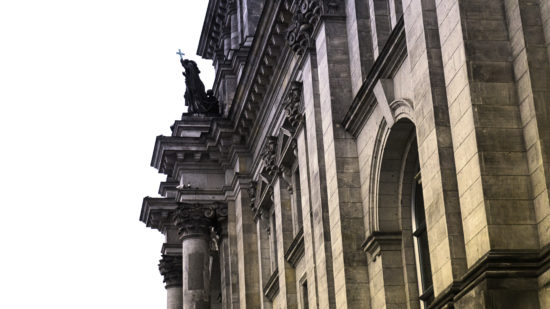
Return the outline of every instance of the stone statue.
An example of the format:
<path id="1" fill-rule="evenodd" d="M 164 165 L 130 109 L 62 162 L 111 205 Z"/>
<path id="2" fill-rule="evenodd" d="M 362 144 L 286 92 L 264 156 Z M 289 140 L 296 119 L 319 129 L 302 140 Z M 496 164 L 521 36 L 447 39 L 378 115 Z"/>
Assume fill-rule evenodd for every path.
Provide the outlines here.
<path id="1" fill-rule="evenodd" d="M 212 90 L 205 91 L 204 85 L 199 76 L 200 72 L 195 62 L 191 60 L 181 58 L 180 61 L 185 71 L 181 73 L 185 76 L 186 90 L 184 97 L 186 106 L 188 106 L 188 113 L 197 114 L 219 114 L 219 103 L 213 94 Z"/>

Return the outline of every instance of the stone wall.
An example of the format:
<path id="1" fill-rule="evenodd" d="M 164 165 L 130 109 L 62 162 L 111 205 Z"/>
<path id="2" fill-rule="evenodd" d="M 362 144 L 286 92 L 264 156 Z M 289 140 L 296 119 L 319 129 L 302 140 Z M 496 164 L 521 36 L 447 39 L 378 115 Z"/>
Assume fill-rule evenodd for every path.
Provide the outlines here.
<path id="1" fill-rule="evenodd" d="M 189 178 L 199 183 L 197 190 L 172 192 L 170 197 L 178 201 L 214 198 L 227 205 L 227 237 L 220 255 L 222 308 L 373 308 L 545 308 L 550 306 L 550 188 L 550 2 L 546 0 L 339 0 L 231 1 L 211 0 L 199 49 L 201 56 L 213 59 L 217 75 L 213 89 L 226 106 L 220 116 L 206 119 L 200 115 L 184 116 L 184 139 L 166 152 L 159 141 L 153 161 L 171 179 Z M 173 158 L 172 152 L 204 152 L 192 166 L 185 164 L 188 154 Z M 217 24 L 224 25 L 225 35 L 218 35 Z M 299 179 L 292 180 L 293 169 L 299 169 Z M 293 190 L 299 181 L 299 194 Z M 299 200 L 301 215 L 296 214 Z"/>

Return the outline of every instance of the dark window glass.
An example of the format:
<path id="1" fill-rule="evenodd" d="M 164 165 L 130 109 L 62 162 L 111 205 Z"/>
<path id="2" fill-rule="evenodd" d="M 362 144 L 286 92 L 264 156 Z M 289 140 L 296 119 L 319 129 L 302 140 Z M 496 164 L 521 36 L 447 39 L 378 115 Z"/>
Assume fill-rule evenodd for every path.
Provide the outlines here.
<path id="1" fill-rule="evenodd" d="M 303 309 L 309 309 L 308 298 L 308 294 L 307 281 L 304 281 L 302 284 L 302 299 Z"/>
<path id="2" fill-rule="evenodd" d="M 427 308 L 433 299 L 433 286 L 430 261 L 428 238 L 426 226 L 424 200 L 423 202 L 422 184 L 420 171 L 417 165 L 417 173 L 415 177 L 414 186 L 413 190 L 414 194 L 412 209 L 413 215 L 413 235 L 415 239 L 415 250 L 419 280 L 420 296 L 424 308 Z"/>

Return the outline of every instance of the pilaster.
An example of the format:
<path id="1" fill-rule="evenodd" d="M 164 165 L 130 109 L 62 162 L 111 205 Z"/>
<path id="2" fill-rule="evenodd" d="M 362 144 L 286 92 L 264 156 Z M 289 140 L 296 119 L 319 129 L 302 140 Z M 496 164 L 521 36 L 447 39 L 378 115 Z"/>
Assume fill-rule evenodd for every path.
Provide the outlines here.
<path id="1" fill-rule="evenodd" d="M 522 121 L 522 108 L 518 101 L 518 90 L 522 83 L 515 83 L 513 55 L 506 19 L 505 0 L 493 0 L 476 3 L 454 0 L 437 3 L 437 12 L 451 128 L 455 157 L 468 267 L 472 266 L 491 250 L 536 250 L 539 246 L 539 239 L 534 218 L 534 207 L 531 193 L 533 188 L 531 183 L 525 146 L 526 142 Z"/>
<path id="2" fill-rule="evenodd" d="M 316 278 L 316 290 L 317 298 L 315 302 L 310 300 L 310 304 L 316 304 L 320 308 L 335 308 L 335 294 L 333 270 L 330 227 L 326 183 L 325 159 L 321 118 L 322 111 L 320 103 L 319 88 L 319 79 L 316 55 L 313 51 L 307 54 L 303 69 L 302 79 L 303 87 L 303 95 L 305 114 L 305 135 L 302 142 L 306 146 L 301 148 L 300 138 L 298 146 L 300 166 L 307 166 L 308 173 L 301 173 L 310 180 L 302 179 L 302 185 L 308 184 L 309 191 L 301 190 L 309 196 L 303 196 L 303 200 L 309 200 L 310 206 L 310 212 L 304 214 L 304 218 L 311 217 L 310 228 L 304 221 L 305 242 L 309 230 L 311 230 L 311 241 L 312 247 L 311 255 L 314 259 Z"/>
<path id="3" fill-rule="evenodd" d="M 435 11 L 435 0 L 422 1 L 414 0 L 404 4 L 404 23 L 414 95 L 413 99 L 415 124 L 426 217 L 434 293 L 436 297 L 464 274 L 466 270 L 465 252 L 461 221 L 461 215 L 453 150 L 454 138 L 451 134 L 451 129 L 441 57 L 441 48 L 438 36 L 437 17 Z"/>
<path id="4" fill-rule="evenodd" d="M 338 18 L 325 18 L 321 23 L 315 37 L 318 70 L 323 144 L 325 156 L 326 179 L 334 278 L 336 307 L 341 308 L 366 308 L 368 304 L 368 285 L 365 280 L 368 276 L 366 260 L 360 248 L 362 241 L 362 235 L 356 231 L 364 231 L 364 223 L 362 215 L 362 202 L 360 190 L 359 168 L 356 142 L 352 135 L 345 131 L 341 124 L 352 100 L 351 93 L 351 80 L 349 66 L 349 56 L 345 22 Z"/>
<path id="5" fill-rule="evenodd" d="M 365 242 L 364 249 L 369 259 L 369 263 L 370 299 L 370 304 L 371 308 L 398 308 L 407 307 L 407 300 L 406 296 L 403 269 L 402 236 L 400 232 L 373 232 Z"/>
<path id="6" fill-rule="evenodd" d="M 295 270 L 286 260 L 284 255 L 286 250 L 290 245 L 293 239 L 293 235 L 292 222 L 292 213 L 290 197 L 286 187 L 287 185 L 280 175 L 275 181 L 273 187 L 273 197 L 276 228 L 277 252 L 277 260 L 279 279 L 279 305 L 285 308 L 297 308 L 296 275 Z"/>
<path id="7" fill-rule="evenodd" d="M 253 213 L 249 206 L 250 202 L 249 196 L 246 189 L 247 185 L 243 183 L 237 192 L 235 201 L 236 217 L 237 251 L 238 250 L 239 289 L 240 295 L 240 309 L 251 308 L 257 308 L 261 307 L 260 296 L 258 292 L 262 289 L 259 283 L 258 241 L 255 226 Z"/>
<path id="8" fill-rule="evenodd" d="M 352 88 L 352 94 L 355 95 L 359 90 L 365 80 L 374 60 L 373 49 L 373 39 L 371 31 L 371 21 L 369 9 L 369 2 L 361 0 L 345 0 L 346 14 L 346 23 L 348 42 L 348 46 L 350 61 L 350 69 Z"/>

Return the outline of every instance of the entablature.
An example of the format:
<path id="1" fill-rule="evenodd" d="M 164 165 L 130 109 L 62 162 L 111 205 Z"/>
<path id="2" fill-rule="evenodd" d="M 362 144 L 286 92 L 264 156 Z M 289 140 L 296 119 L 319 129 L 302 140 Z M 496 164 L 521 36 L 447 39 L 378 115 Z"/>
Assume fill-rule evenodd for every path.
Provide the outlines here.
<path id="1" fill-rule="evenodd" d="M 167 181 L 163 182 L 160 183 L 158 193 L 163 197 L 174 197 L 177 192 L 177 187 L 179 184 L 179 182 L 173 179 L 169 180 L 167 178 Z"/>
<path id="2" fill-rule="evenodd" d="M 177 207 L 177 202 L 174 198 L 152 197 L 146 197 L 143 199 L 140 217 L 140 221 L 146 224 L 146 226 L 157 230 L 164 234 L 168 228 L 173 227 L 172 216 L 171 218 L 172 213 Z"/>

